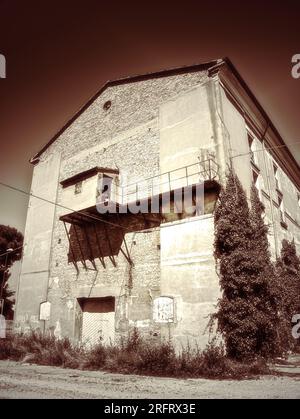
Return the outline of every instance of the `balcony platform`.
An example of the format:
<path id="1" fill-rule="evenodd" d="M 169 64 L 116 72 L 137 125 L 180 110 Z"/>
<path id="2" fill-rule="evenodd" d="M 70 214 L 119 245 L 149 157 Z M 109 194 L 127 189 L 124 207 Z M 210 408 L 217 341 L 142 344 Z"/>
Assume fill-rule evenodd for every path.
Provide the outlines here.
<path id="1" fill-rule="evenodd" d="M 122 194 L 114 195 L 117 200 L 108 200 L 101 202 L 101 196 L 98 197 L 98 204 L 62 215 L 60 219 L 64 224 L 69 243 L 69 261 L 73 263 L 79 273 L 77 262 L 81 262 L 85 269 L 89 269 L 86 260 L 90 261 L 91 265 L 96 269 L 95 258 L 99 258 L 103 266 L 107 266 L 104 258 L 108 257 L 116 267 L 116 257 L 121 251 L 130 264 L 132 263 L 125 238 L 126 233 L 151 229 L 159 227 L 162 223 L 170 222 L 211 212 L 212 205 L 216 202 L 220 189 L 216 168 L 210 161 L 204 171 L 199 171 L 199 164 L 197 164 L 198 171 L 191 171 L 190 168 L 196 165 L 188 166 L 160 175 L 121 188 Z M 178 210 L 178 204 L 183 203 L 185 195 L 189 194 L 191 208 L 185 205 L 182 210 Z M 198 186 L 202 187 L 200 198 L 196 193 Z M 206 213 L 205 200 L 209 197 L 208 208 Z M 174 176 L 174 172 L 180 172 L 180 176 Z M 66 223 L 71 225 L 68 230 Z M 186 176 L 181 176 L 183 171 Z"/>

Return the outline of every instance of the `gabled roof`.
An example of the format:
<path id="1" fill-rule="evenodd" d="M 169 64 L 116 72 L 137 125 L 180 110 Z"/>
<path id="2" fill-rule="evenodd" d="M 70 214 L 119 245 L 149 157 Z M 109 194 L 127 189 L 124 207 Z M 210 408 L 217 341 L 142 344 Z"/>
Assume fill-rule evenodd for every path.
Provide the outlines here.
<path id="1" fill-rule="evenodd" d="M 39 157 L 43 154 L 52 143 L 56 141 L 65 130 L 88 108 L 108 87 L 124 84 L 132 83 L 149 79 L 165 77 L 173 75 L 182 74 L 206 70 L 213 67 L 218 64 L 221 64 L 224 60 L 220 59 L 189 66 L 183 66 L 181 67 L 163 70 L 156 72 L 148 73 L 140 75 L 129 76 L 113 80 L 108 80 L 87 102 L 76 112 L 74 116 L 69 119 L 65 124 L 48 142 L 41 150 L 30 159 L 30 162 L 34 164 Z"/>
<path id="2" fill-rule="evenodd" d="M 277 129 L 248 86 L 230 60 L 226 57 L 221 59 L 217 59 L 197 64 L 162 70 L 157 72 L 148 73 L 140 75 L 136 75 L 108 81 L 82 106 L 48 142 L 39 152 L 30 159 L 31 164 L 38 163 L 40 157 L 47 149 L 51 144 L 55 142 L 70 125 L 98 98 L 108 87 L 137 82 L 150 79 L 159 78 L 175 75 L 207 70 L 211 75 L 220 71 L 220 79 L 225 86 L 228 81 L 231 89 L 236 90 L 235 82 L 230 81 L 228 74 L 232 75 L 250 99 L 264 120 L 266 125 L 264 132 L 261 133 L 261 139 L 265 139 L 269 144 L 273 153 L 280 161 L 284 153 L 286 161 L 284 165 L 285 170 L 300 188 L 300 169 L 296 160 L 288 148 Z M 270 141 L 270 135 L 267 135 L 267 131 L 272 133 L 276 136 L 276 141 Z"/>

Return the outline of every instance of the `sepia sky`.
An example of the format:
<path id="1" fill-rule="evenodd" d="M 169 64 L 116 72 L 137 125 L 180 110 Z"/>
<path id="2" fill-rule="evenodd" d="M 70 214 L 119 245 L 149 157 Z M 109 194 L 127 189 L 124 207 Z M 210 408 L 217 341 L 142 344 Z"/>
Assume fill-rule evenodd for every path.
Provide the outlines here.
<path id="1" fill-rule="evenodd" d="M 0 0 L 0 53 L 5 55 L 7 62 L 7 79 L 0 79 L 0 180 L 27 191 L 30 187 L 32 168 L 28 161 L 98 89 L 106 80 L 183 65 L 189 65 L 225 56 L 229 57 L 266 111 L 287 143 L 300 142 L 300 80 L 291 78 L 291 57 L 300 51 L 300 2 L 296 0 L 276 2 L 270 0 L 258 1 L 187 1 L 182 2 L 156 1 L 147 2 L 113 1 L 34 1 Z M 28 197 L 0 186 L 0 223 L 12 225 L 24 232 Z M 289 146 L 296 159 L 300 162 L 300 144 Z"/>

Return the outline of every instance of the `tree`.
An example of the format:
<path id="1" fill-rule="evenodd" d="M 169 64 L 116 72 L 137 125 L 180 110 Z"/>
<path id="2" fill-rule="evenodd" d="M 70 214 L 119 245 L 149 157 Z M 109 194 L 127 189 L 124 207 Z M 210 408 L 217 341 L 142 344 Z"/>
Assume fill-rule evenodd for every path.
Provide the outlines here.
<path id="1" fill-rule="evenodd" d="M 268 233 L 269 228 L 264 221 L 264 214 L 265 208 L 259 197 L 258 191 L 253 183 L 251 190 L 251 202 L 250 219 L 252 230 L 251 240 L 252 246 L 253 258 L 255 262 L 253 266 L 253 275 L 252 279 L 253 283 L 253 296 L 257 302 L 256 308 L 260 314 L 256 338 L 257 342 L 257 351 L 264 356 L 270 356 L 281 355 L 283 349 L 280 344 L 279 333 L 280 324 L 279 319 L 279 303 L 277 290 L 276 286 L 277 280 L 275 265 L 271 260 L 271 255 L 269 249 Z"/>
<path id="2" fill-rule="evenodd" d="M 274 337 L 276 333 L 273 328 L 274 314 L 274 298 L 270 291 L 269 281 L 274 273 L 268 251 L 267 230 L 262 219 L 263 207 L 253 189 L 251 194 L 252 208 L 250 212 L 246 194 L 238 178 L 231 168 L 227 176 L 226 186 L 221 191 L 214 215 L 215 227 L 215 249 L 214 253 L 219 272 L 222 295 L 218 303 L 218 310 L 214 317 L 218 323 L 218 329 L 223 336 L 228 356 L 237 359 L 248 359 L 258 356 L 274 356 Z"/>
<path id="3" fill-rule="evenodd" d="M 23 236 L 18 230 L 9 226 L 0 225 L 0 287 L 0 293 L 3 292 L 0 296 L 4 301 L 4 309 L 3 313 L 5 317 L 12 318 L 13 312 L 13 306 L 14 302 L 12 298 L 14 294 L 13 292 L 9 290 L 8 284 L 8 280 L 10 276 L 9 270 L 15 261 L 20 260 L 22 254 Z"/>
<path id="4" fill-rule="evenodd" d="M 282 243 L 281 255 L 276 264 L 277 276 L 277 295 L 280 314 L 280 339 L 282 347 L 287 351 L 293 350 L 296 342 L 292 336 L 291 331 L 293 325 L 292 320 L 293 315 L 300 313 L 300 258 L 297 256 L 295 243 L 294 241 L 290 242 L 284 239 Z"/>

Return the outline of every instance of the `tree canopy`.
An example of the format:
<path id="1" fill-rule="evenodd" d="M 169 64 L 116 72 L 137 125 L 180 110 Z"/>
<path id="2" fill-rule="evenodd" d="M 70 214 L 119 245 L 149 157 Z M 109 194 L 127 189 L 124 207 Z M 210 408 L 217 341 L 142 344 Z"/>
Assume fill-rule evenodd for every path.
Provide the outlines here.
<path id="1" fill-rule="evenodd" d="M 14 228 L 9 226 L 0 225 L 0 293 L 2 292 L 0 298 L 4 299 L 4 309 L 3 313 L 5 317 L 10 318 L 12 317 L 12 311 L 14 302 L 13 299 L 14 292 L 10 291 L 8 285 L 8 280 L 11 275 L 9 271 L 14 262 L 20 260 L 22 253 L 23 240 L 23 236 L 21 232 Z"/>

